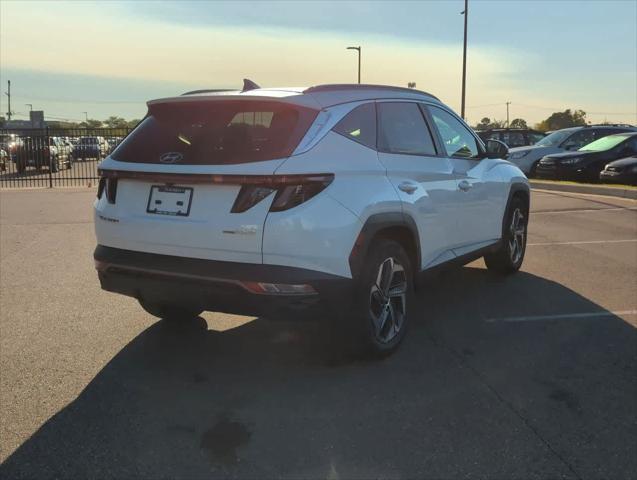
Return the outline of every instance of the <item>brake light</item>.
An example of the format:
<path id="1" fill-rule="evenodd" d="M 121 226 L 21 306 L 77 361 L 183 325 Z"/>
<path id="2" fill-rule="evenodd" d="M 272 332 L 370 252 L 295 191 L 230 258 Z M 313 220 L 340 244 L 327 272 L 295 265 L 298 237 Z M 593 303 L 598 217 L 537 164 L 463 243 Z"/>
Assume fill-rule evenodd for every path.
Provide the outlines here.
<path id="1" fill-rule="evenodd" d="M 107 178 L 103 176 L 99 178 L 98 188 L 97 191 L 97 199 L 100 199 L 104 191 L 107 179 Z"/>
<path id="2" fill-rule="evenodd" d="M 276 194 L 270 208 L 271 212 L 277 212 L 287 210 L 303 203 L 316 195 L 326 188 L 333 180 L 334 174 L 319 174 L 315 175 L 301 175 L 258 177 L 260 184 L 248 184 L 242 186 L 231 210 L 232 213 L 241 213 L 256 205 L 271 194 L 276 191 Z"/>
<path id="3" fill-rule="evenodd" d="M 118 182 L 116 178 L 108 178 L 105 183 L 105 187 L 104 189 L 107 201 L 111 204 L 115 204 L 117 191 L 117 186 Z"/>

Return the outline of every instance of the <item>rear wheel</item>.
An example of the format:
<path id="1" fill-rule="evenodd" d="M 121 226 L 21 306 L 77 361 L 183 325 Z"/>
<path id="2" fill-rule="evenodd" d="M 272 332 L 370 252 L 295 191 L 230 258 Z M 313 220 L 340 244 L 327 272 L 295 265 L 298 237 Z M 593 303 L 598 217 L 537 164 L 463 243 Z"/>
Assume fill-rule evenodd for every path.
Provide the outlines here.
<path id="1" fill-rule="evenodd" d="M 389 239 L 382 239 L 373 243 L 358 281 L 355 303 L 355 335 L 367 352 L 377 356 L 389 354 L 397 348 L 404 337 L 408 323 L 410 309 L 413 302 L 413 277 L 411 261 L 405 250 L 399 243 Z"/>
<path id="2" fill-rule="evenodd" d="M 142 300 L 138 300 L 143 309 L 150 314 L 156 317 L 168 320 L 186 320 L 194 318 L 200 315 L 204 311 L 200 309 L 190 308 L 176 305 L 166 304 L 155 302 L 149 302 Z"/>
<path id="3" fill-rule="evenodd" d="M 528 209 L 523 201 L 518 197 L 514 197 L 508 210 L 504 231 L 501 244 L 498 250 L 484 256 L 485 263 L 488 269 L 501 273 L 512 273 L 517 271 L 522 265 L 525 253 L 527 237 L 528 213 Z"/>

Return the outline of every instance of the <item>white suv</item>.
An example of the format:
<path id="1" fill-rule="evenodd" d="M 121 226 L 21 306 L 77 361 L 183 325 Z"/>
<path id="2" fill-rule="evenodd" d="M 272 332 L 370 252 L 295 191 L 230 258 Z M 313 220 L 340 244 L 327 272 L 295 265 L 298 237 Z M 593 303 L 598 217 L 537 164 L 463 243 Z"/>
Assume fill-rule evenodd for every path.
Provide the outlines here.
<path id="1" fill-rule="evenodd" d="M 95 205 L 95 226 L 98 244 L 94 256 L 102 289 L 137 298 L 145 311 L 162 318 L 194 317 L 205 310 L 274 317 L 317 317 L 353 334 L 373 353 L 390 353 L 403 338 L 411 312 L 415 285 L 422 274 L 450 264 L 463 264 L 484 255 L 488 268 L 505 273 L 519 269 L 524 257 L 529 207 L 529 189 L 526 177 L 517 167 L 502 159 L 507 153 L 505 144 L 490 140 L 486 146 L 458 116 L 432 95 L 411 89 L 368 85 L 325 85 L 308 88 L 250 89 L 239 91 L 201 91 L 148 102 L 148 115 L 100 165 L 101 178 Z"/>

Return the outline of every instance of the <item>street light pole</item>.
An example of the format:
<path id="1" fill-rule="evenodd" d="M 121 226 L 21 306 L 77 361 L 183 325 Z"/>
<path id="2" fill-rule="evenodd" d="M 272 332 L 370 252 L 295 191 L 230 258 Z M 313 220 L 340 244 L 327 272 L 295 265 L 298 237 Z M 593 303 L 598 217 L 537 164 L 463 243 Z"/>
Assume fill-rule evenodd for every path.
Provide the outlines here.
<path id="1" fill-rule="evenodd" d="M 508 129 L 510 125 L 509 120 L 509 105 L 512 103 L 509 101 L 506 102 L 507 114 L 507 127 Z"/>
<path id="2" fill-rule="evenodd" d="M 468 0 L 465 0 L 465 8 L 463 12 L 460 13 L 464 15 L 464 35 L 463 58 L 462 86 L 461 111 L 461 117 L 465 120 L 465 107 L 466 85 L 466 67 L 467 45 L 467 35 L 468 13 Z"/>
<path id="3" fill-rule="evenodd" d="M 88 126 L 88 117 L 87 112 L 82 112 L 85 116 L 85 121 L 87 124 Z"/>
<path id="4" fill-rule="evenodd" d="M 361 82 L 361 46 L 356 46 L 358 47 L 347 47 L 348 50 L 357 50 L 358 54 L 358 84 L 362 83 Z"/>
<path id="5" fill-rule="evenodd" d="M 32 111 L 32 104 L 25 104 L 25 106 L 28 106 L 30 111 Z"/>

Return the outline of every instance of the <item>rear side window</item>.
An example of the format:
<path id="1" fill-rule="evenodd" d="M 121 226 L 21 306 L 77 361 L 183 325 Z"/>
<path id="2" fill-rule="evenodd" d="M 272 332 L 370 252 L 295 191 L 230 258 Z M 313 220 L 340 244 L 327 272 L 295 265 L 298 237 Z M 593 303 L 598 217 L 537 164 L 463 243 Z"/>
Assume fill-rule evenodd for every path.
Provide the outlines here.
<path id="1" fill-rule="evenodd" d="M 332 130 L 348 138 L 376 150 L 376 109 L 374 103 L 369 103 L 357 107 L 345 116 Z"/>
<path id="2" fill-rule="evenodd" d="M 420 155 L 426 155 L 435 156 L 436 152 L 432 137 L 426 124 L 422 113 L 417 103 L 397 102 L 395 103 L 381 103 L 377 104 L 379 117 L 378 142 L 379 150 L 388 153 Z"/>
<path id="3" fill-rule="evenodd" d="M 175 163 L 194 165 L 212 165 L 246 163 L 282 158 L 290 156 L 316 117 L 316 110 L 275 101 L 241 101 L 206 100 L 195 102 L 180 102 L 151 105 L 147 116 L 110 155 L 116 160 L 140 163 Z M 163 155 L 168 153 L 181 155 Z"/>

